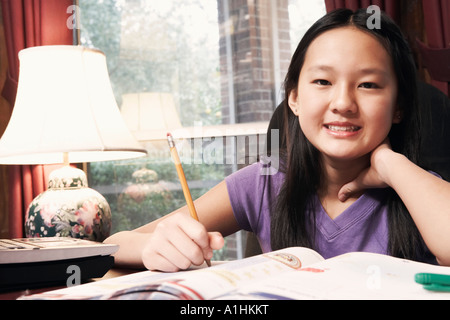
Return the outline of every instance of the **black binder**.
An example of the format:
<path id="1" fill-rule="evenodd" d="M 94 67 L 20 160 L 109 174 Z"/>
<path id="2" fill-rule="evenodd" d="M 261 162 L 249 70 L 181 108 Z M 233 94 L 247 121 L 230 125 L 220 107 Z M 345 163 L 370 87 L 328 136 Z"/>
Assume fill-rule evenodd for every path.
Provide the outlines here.
<path id="1" fill-rule="evenodd" d="M 40 287 L 74 285 L 85 282 L 93 278 L 101 277 L 114 265 L 114 259 L 112 255 L 117 250 L 119 246 L 100 243 L 82 239 L 68 238 L 51 238 L 4 239 L 0 239 L 0 292 L 19 290 L 32 289 Z"/>

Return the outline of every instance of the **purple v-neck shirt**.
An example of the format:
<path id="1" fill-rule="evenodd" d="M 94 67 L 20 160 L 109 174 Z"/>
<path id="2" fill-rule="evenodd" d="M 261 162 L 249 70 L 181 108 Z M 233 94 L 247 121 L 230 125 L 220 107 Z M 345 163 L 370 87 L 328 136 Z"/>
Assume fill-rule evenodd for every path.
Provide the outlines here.
<path id="1" fill-rule="evenodd" d="M 325 259 L 348 252 L 363 251 L 384 254 L 388 254 L 388 227 L 387 216 L 388 212 L 385 200 L 386 193 L 384 189 L 371 189 L 367 191 L 335 219 L 331 219 L 322 206 L 316 195 L 314 209 L 316 213 L 316 249 Z M 279 171 L 269 175 L 259 161 L 242 169 L 226 178 L 227 187 L 235 218 L 242 229 L 255 233 L 258 239 L 263 252 L 271 252 L 270 237 L 270 208 L 275 201 L 284 180 L 284 173 Z M 434 259 L 426 262 L 435 263 Z"/>

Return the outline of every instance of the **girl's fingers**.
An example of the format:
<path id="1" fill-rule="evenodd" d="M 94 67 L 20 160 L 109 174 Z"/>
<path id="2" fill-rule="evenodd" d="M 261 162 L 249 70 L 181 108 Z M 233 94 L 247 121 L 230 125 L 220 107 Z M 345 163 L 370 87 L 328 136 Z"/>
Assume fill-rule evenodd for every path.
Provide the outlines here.
<path id="1" fill-rule="evenodd" d="M 145 265 L 148 269 L 155 269 L 163 271 L 175 271 L 188 268 L 192 265 L 202 265 L 205 259 L 211 259 L 213 254 L 213 250 L 223 248 L 224 240 L 221 234 L 217 232 L 208 233 L 204 226 L 194 219 L 186 215 L 181 214 L 160 222 L 154 232 L 147 245 L 142 257 Z"/>

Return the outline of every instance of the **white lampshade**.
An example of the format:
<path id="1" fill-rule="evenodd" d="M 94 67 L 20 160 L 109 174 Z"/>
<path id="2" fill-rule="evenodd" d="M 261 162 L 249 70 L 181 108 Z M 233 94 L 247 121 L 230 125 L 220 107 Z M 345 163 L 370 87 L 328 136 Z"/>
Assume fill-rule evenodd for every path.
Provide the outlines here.
<path id="1" fill-rule="evenodd" d="M 176 129 L 181 129 L 182 125 L 177 111 L 175 105 L 173 95 L 169 93 L 144 92 L 140 93 L 129 93 L 122 96 L 123 101 L 120 110 L 123 118 L 128 127 L 133 133 L 140 134 L 151 131 L 159 131 L 164 133 L 164 139 L 166 136 L 167 132 Z"/>
<path id="2" fill-rule="evenodd" d="M 122 118 L 112 90 L 108 74 L 105 55 L 100 51 L 77 46 L 41 46 L 22 50 L 19 54 L 20 70 L 17 97 L 11 118 L 6 130 L 0 140 L 0 164 L 40 164 L 63 163 L 63 153 L 68 154 L 68 161 L 72 163 L 126 159 L 146 155 L 146 150 L 141 147 L 128 129 Z"/>

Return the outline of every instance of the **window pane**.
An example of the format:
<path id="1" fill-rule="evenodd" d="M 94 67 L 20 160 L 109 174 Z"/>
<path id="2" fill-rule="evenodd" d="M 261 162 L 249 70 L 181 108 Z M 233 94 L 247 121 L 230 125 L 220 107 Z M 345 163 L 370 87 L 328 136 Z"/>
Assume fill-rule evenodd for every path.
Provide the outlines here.
<path id="1" fill-rule="evenodd" d="M 293 51 L 304 32 L 316 19 L 325 13 L 324 1 L 280 0 L 272 1 L 198 0 L 79 0 L 81 25 L 80 44 L 100 49 L 106 54 L 111 81 L 118 105 L 129 128 L 150 154 L 142 159 L 88 164 L 89 184 L 107 198 L 113 213 L 113 232 L 135 228 L 183 206 L 185 202 L 165 138 L 168 131 L 179 137 L 176 141 L 193 198 L 197 198 L 232 172 L 255 161 L 265 145 L 265 131 L 273 111 L 283 98 L 282 83 Z M 242 244 L 238 236 L 227 237 L 227 248 L 218 259 L 242 257 Z M 242 130 L 241 123 L 255 123 L 256 129 Z M 225 125 L 221 131 L 216 126 Z"/>

